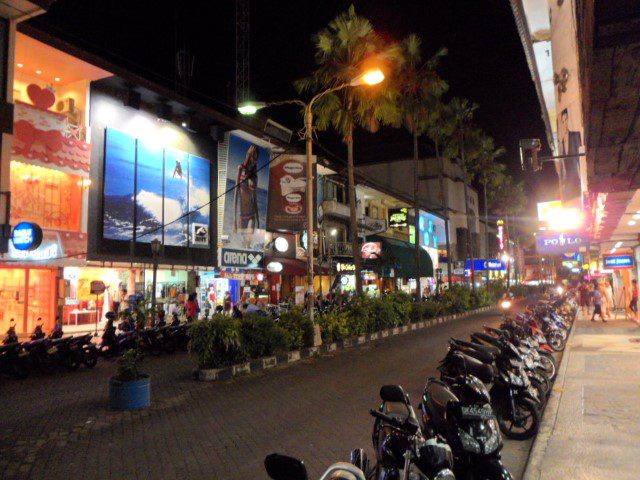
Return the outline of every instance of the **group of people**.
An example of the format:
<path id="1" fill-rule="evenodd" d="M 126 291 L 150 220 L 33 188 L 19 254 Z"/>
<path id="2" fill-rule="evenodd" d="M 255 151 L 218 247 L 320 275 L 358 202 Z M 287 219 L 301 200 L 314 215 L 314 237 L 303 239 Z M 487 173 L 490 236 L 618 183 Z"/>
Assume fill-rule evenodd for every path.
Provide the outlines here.
<path id="1" fill-rule="evenodd" d="M 615 307 L 615 299 L 613 289 L 610 281 L 606 279 L 603 281 L 597 281 L 589 282 L 585 280 L 581 282 L 578 288 L 578 300 L 584 316 L 588 316 L 589 307 L 593 306 L 591 321 L 596 321 L 596 315 L 605 323 L 611 319 L 611 314 Z M 631 296 L 629 307 L 633 320 L 638 322 L 638 301 L 639 289 L 637 280 L 632 279 Z"/>

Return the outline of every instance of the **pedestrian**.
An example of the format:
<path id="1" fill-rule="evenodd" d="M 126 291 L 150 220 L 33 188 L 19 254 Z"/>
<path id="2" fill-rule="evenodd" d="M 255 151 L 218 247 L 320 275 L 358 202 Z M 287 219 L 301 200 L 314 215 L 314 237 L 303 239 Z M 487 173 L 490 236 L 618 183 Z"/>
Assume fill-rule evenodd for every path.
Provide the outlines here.
<path id="1" fill-rule="evenodd" d="M 602 308 L 602 304 L 604 299 L 604 295 L 602 294 L 601 289 L 597 286 L 595 286 L 592 296 L 593 301 L 594 309 L 591 320 L 593 323 L 595 320 L 595 315 L 599 315 L 603 322 L 606 323 L 606 320 L 603 314 Z"/>
<path id="2" fill-rule="evenodd" d="M 188 321 L 190 322 L 198 319 L 198 315 L 200 310 L 198 303 L 196 299 L 196 293 L 191 293 L 188 297 L 186 304 L 186 313 Z"/>
<path id="3" fill-rule="evenodd" d="M 631 288 L 632 292 L 632 296 L 631 301 L 629 307 L 633 315 L 632 319 L 636 322 L 638 322 L 638 305 L 639 289 L 637 280 L 633 278 Z"/>
<path id="4" fill-rule="evenodd" d="M 232 312 L 232 301 L 230 292 L 226 292 L 223 303 L 224 311 L 225 313 L 230 315 Z"/>
<path id="5" fill-rule="evenodd" d="M 581 307 L 583 316 L 586 317 L 588 313 L 589 302 L 590 298 L 590 293 L 588 284 L 586 281 L 582 281 L 579 287 L 578 295 L 579 305 Z"/>
<path id="6" fill-rule="evenodd" d="M 243 315 L 240 309 L 238 304 L 234 304 L 232 308 L 232 312 L 231 314 L 233 319 L 242 319 L 243 317 Z"/>
<path id="7" fill-rule="evenodd" d="M 614 309 L 614 303 L 613 290 L 611 284 L 607 278 L 603 285 L 603 291 L 606 302 L 607 318 L 610 319 L 611 317 L 611 313 Z"/>

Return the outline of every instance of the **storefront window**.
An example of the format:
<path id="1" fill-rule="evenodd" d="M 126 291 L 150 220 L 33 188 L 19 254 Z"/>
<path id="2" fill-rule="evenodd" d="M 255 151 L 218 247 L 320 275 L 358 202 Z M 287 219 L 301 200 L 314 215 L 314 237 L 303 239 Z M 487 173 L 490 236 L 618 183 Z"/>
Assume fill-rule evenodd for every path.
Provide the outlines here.
<path id="1" fill-rule="evenodd" d="M 15 322 L 16 333 L 21 334 L 30 333 L 35 327 L 37 319 L 41 316 L 45 330 L 51 329 L 55 323 L 56 271 L 51 269 L 0 268 L 0 300 L 3 306 L 0 310 L 0 328 L 3 334 L 9 327 L 12 318 Z"/>
<path id="2" fill-rule="evenodd" d="M 13 222 L 28 221 L 34 222 L 46 229 L 78 231 L 80 226 L 82 199 L 83 177 L 59 171 L 12 161 L 10 173 L 10 182 L 12 194 L 12 218 Z"/>

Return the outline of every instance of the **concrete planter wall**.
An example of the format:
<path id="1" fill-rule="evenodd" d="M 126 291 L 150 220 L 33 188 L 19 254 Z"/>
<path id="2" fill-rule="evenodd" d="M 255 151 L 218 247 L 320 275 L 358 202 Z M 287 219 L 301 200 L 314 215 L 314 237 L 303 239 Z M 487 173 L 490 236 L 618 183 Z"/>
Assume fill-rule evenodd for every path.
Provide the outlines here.
<path id="1" fill-rule="evenodd" d="M 368 334 L 362 336 L 345 339 L 337 342 L 285 353 L 274 356 L 251 360 L 250 362 L 217 369 L 194 369 L 194 378 L 201 381 L 212 381 L 229 379 L 236 376 L 249 374 L 253 372 L 269 369 L 278 365 L 295 363 L 303 358 L 308 358 L 337 351 L 339 349 L 344 349 L 365 344 L 376 340 L 419 330 L 467 316 L 487 311 L 496 307 L 485 307 L 459 314 L 445 316 Z"/>

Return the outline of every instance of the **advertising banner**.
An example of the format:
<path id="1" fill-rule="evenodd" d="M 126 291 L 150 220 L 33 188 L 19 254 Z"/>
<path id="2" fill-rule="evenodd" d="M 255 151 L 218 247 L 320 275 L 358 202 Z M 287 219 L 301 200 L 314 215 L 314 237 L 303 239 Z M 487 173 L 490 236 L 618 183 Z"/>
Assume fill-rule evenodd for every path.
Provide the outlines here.
<path id="1" fill-rule="evenodd" d="M 381 242 L 367 242 L 362 245 L 361 251 L 361 255 L 363 259 L 376 259 L 380 257 L 381 253 Z"/>
<path id="2" fill-rule="evenodd" d="M 225 196 L 222 239 L 223 245 L 221 259 L 221 266 L 239 266 L 226 263 L 225 251 L 243 251 L 250 253 L 262 255 L 264 249 L 266 228 L 268 180 L 270 151 L 232 133 L 229 138 Z"/>
<path id="3" fill-rule="evenodd" d="M 506 266 L 503 261 L 496 259 L 489 259 L 488 261 L 484 259 L 474 259 L 474 271 L 486 271 L 487 267 L 491 271 L 502 271 L 506 270 Z M 470 270 L 471 266 L 471 261 L 466 259 L 465 266 L 466 270 Z"/>
<path id="4" fill-rule="evenodd" d="M 603 256 L 603 269 L 628 269 L 633 268 L 634 264 L 634 259 L 632 255 L 613 255 L 609 256 Z"/>
<path id="5" fill-rule="evenodd" d="M 406 208 L 389 209 L 388 212 L 389 228 L 395 229 L 402 228 L 406 228 L 408 225 L 408 208 L 404 207 Z"/>
<path id="6" fill-rule="evenodd" d="M 306 167 L 307 160 L 305 155 L 293 155 L 283 154 L 272 160 L 269 171 L 268 211 L 267 218 L 267 229 L 271 231 L 294 232 L 301 231 L 306 228 L 306 213 L 307 205 L 306 196 L 307 192 Z"/>
<path id="7" fill-rule="evenodd" d="M 575 252 L 579 247 L 586 244 L 586 240 L 579 236 L 571 234 L 555 233 L 554 234 L 548 233 L 546 234 L 538 234 L 536 237 L 536 249 L 538 253 L 545 254 L 558 254 Z"/>

